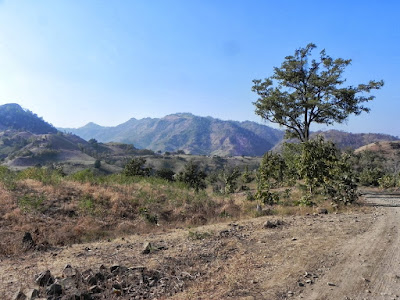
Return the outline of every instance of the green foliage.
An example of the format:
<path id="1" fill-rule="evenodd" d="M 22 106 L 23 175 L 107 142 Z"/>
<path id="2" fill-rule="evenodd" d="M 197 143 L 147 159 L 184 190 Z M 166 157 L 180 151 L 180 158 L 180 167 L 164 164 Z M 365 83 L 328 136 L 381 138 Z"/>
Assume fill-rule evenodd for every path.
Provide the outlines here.
<path id="1" fill-rule="evenodd" d="M 143 158 L 134 158 L 125 166 L 124 171 L 124 175 L 129 176 L 150 176 L 151 169 L 146 167 L 145 166 L 146 160 Z"/>
<path id="2" fill-rule="evenodd" d="M 317 46 L 311 43 L 305 47 L 296 50 L 293 56 L 286 56 L 280 68 L 274 68 L 274 74 L 264 80 L 253 80 L 254 85 L 251 90 L 257 93 L 259 97 L 257 101 L 253 103 L 256 107 L 256 114 L 269 121 L 287 127 L 287 137 L 295 137 L 304 142 L 309 140 L 310 134 L 310 124 L 315 123 L 330 125 L 336 122 L 341 124 L 352 114 L 358 115 L 369 110 L 363 103 L 373 100 L 375 96 L 364 96 L 375 89 L 380 89 L 383 85 L 383 81 L 371 81 L 367 84 L 360 84 L 356 86 L 343 87 L 345 80 L 341 78 L 344 70 L 352 61 L 339 58 L 334 59 L 327 55 L 325 49 L 321 51 L 318 60 L 310 59 L 312 50 Z"/>
<path id="3" fill-rule="evenodd" d="M 156 176 L 160 178 L 162 178 L 168 181 L 174 181 L 174 177 L 175 173 L 170 169 L 166 168 L 162 168 L 162 169 L 156 171 Z"/>
<path id="4" fill-rule="evenodd" d="M 99 169 L 101 166 L 101 161 L 98 159 L 96 159 L 94 164 L 94 168 Z"/>
<path id="5" fill-rule="evenodd" d="M 158 224 L 158 216 L 156 214 L 152 214 L 150 213 L 148 208 L 144 207 L 143 207 L 139 209 L 139 214 L 148 222 L 152 224 Z"/>
<path id="6" fill-rule="evenodd" d="M 338 160 L 338 151 L 332 142 L 326 142 L 322 137 L 318 137 L 317 139 L 302 143 L 302 149 L 299 162 L 299 173 L 301 177 L 305 182 L 309 188 L 311 194 L 315 188 L 324 184 L 328 179 L 332 170 L 335 166 L 335 164 Z"/>
<path id="7" fill-rule="evenodd" d="M 379 186 L 380 188 L 384 188 L 384 189 L 397 187 L 399 182 L 398 176 L 397 176 L 390 174 L 385 174 L 378 180 Z"/>
<path id="8" fill-rule="evenodd" d="M 54 170 L 49 168 L 37 167 L 31 167 L 33 168 L 28 168 L 19 172 L 18 175 L 18 179 L 31 179 L 36 180 L 48 185 L 56 185 L 60 183 L 63 176 L 62 175 L 58 170 Z"/>
<path id="9" fill-rule="evenodd" d="M 87 182 L 94 182 L 95 180 L 95 175 L 92 170 L 88 169 L 84 169 L 84 170 L 71 174 L 68 178 L 74 181 L 77 181 L 82 183 Z"/>
<path id="10" fill-rule="evenodd" d="M 79 200 L 79 209 L 85 214 L 94 215 L 95 211 L 95 202 L 91 194 L 84 194 Z"/>
<path id="11" fill-rule="evenodd" d="M 299 201 L 295 201 L 294 204 L 300 206 L 314 206 L 315 204 L 312 200 L 312 195 L 308 194 L 304 194 Z"/>
<path id="12" fill-rule="evenodd" d="M 45 199 L 43 195 L 31 195 L 27 194 L 20 197 L 19 197 L 18 201 L 18 205 L 22 210 L 26 212 L 39 211 L 43 208 L 42 207 L 44 200 Z"/>
<path id="13" fill-rule="evenodd" d="M 4 166 L 0 166 L 0 183 L 1 181 L 4 185 L 6 189 L 11 190 L 15 190 L 16 188 L 16 181 L 17 177 L 15 173 Z"/>
<path id="14" fill-rule="evenodd" d="M 245 167 L 244 173 L 243 171 L 242 175 L 242 179 L 243 183 L 247 184 L 252 182 L 255 178 L 253 175 L 253 173 L 249 171 L 249 168 L 247 164 Z"/>
<path id="15" fill-rule="evenodd" d="M 240 176 L 241 174 L 238 168 L 235 168 L 230 170 L 228 169 L 227 169 L 222 172 L 222 176 L 224 181 L 224 186 L 225 184 L 224 190 L 225 194 L 229 194 L 234 193 L 237 187 L 237 180 Z"/>
<path id="16" fill-rule="evenodd" d="M 194 188 L 196 192 L 200 192 L 198 191 L 206 188 L 205 177 L 206 179 L 206 174 L 202 171 L 200 169 L 199 165 L 198 165 L 192 161 L 189 161 L 185 166 L 183 172 L 180 172 L 177 176 L 177 180 L 186 183 L 189 187 Z"/>
<path id="17" fill-rule="evenodd" d="M 285 162 L 280 154 L 273 153 L 268 151 L 263 157 L 258 171 L 259 180 L 270 187 L 279 186 L 283 182 L 286 166 Z"/>
<path id="18" fill-rule="evenodd" d="M 384 176 L 384 172 L 380 169 L 363 169 L 359 174 L 359 183 L 364 186 L 379 186 L 379 180 Z"/>

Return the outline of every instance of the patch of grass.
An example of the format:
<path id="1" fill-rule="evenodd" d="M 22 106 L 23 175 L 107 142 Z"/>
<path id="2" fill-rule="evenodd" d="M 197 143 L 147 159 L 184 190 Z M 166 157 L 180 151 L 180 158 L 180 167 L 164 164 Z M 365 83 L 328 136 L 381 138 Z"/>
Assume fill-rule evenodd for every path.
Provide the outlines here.
<path id="1" fill-rule="evenodd" d="M 61 181 L 63 176 L 56 170 L 51 170 L 46 168 L 36 167 L 31 167 L 33 168 L 28 168 L 19 172 L 17 176 L 17 178 L 22 180 L 25 179 L 30 179 L 39 181 L 46 185 L 58 185 Z"/>
<path id="2" fill-rule="evenodd" d="M 191 240 L 203 240 L 207 238 L 211 237 L 211 233 L 207 232 L 191 231 L 189 231 L 188 234 L 188 238 Z"/>
<path id="3" fill-rule="evenodd" d="M 0 183 L 1 181 L 4 185 L 6 189 L 11 190 L 11 191 L 16 189 L 16 183 L 17 177 L 16 179 L 16 174 L 8 169 L 8 168 L 4 166 L 0 166 Z"/>
<path id="4" fill-rule="evenodd" d="M 79 209 L 85 214 L 93 215 L 95 212 L 95 203 L 93 198 L 92 195 L 88 194 L 84 194 L 79 200 Z"/>
<path id="5" fill-rule="evenodd" d="M 43 203 L 45 198 L 43 195 L 23 195 L 25 196 L 21 196 L 18 200 L 18 205 L 23 211 L 28 212 L 37 211 L 41 211 L 43 207 Z"/>

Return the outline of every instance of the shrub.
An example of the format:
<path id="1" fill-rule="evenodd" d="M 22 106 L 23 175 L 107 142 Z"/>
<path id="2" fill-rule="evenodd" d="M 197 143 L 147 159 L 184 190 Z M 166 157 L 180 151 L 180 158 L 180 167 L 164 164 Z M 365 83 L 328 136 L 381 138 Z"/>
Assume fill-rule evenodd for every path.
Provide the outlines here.
<path id="1" fill-rule="evenodd" d="M 144 167 L 146 160 L 142 158 L 134 158 L 125 166 L 124 170 L 124 174 L 127 176 L 149 176 L 152 169 Z"/>
<path id="2" fill-rule="evenodd" d="M 206 174 L 202 171 L 200 170 L 199 166 L 191 161 L 185 165 L 184 171 L 179 173 L 176 180 L 186 183 L 189 187 L 194 188 L 196 192 L 200 192 L 198 191 L 206 188 L 205 177 L 206 179 Z"/>

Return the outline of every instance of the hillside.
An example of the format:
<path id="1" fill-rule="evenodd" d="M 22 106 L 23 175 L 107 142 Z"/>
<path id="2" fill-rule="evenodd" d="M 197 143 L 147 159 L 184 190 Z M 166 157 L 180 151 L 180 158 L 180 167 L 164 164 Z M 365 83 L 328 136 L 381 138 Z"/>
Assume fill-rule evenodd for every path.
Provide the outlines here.
<path id="1" fill-rule="evenodd" d="M 339 149 L 345 150 L 350 149 L 354 150 L 366 145 L 373 143 L 381 142 L 385 142 L 398 141 L 399 138 L 391 135 L 378 133 L 353 133 L 337 130 L 328 130 L 326 131 L 316 131 L 311 134 L 311 138 L 315 138 L 317 136 L 323 136 L 327 140 L 333 141 Z M 288 140 L 283 140 L 274 146 L 273 151 L 277 151 L 279 152 L 282 146 L 283 142 L 297 142 L 297 139 L 292 139 Z"/>
<path id="2" fill-rule="evenodd" d="M 283 132 L 266 126 L 251 122 L 224 121 L 210 117 L 201 117 L 186 113 L 179 113 L 160 118 L 147 118 L 139 120 L 133 118 L 126 122 L 114 127 L 104 127 L 91 123 L 77 129 L 69 128 L 60 128 L 60 130 L 73 133 L 87 140 L 94 138 L 101 142 L 119 142 L 132 144 L 139 148 L 143 148 L 150 149 L 154 151 L 171 152 L 179 150 L 183 150 L 187 153 L 205 155 L 247 155 L 258 156 L 263 154 L 274 146 L 283 136 Z"/>
<path id="3" fill-rule="evenodd" d="M 57 129 L 50 124 L 46 122 L 31 111 L 23 109 L 20 105 L 12 103 L 13 104 L 6 104 L 0 106 L 0 130 L 13 129 L 22 131 L 26 131 L 31 133 L 36 134 L 57 133 Z"/>

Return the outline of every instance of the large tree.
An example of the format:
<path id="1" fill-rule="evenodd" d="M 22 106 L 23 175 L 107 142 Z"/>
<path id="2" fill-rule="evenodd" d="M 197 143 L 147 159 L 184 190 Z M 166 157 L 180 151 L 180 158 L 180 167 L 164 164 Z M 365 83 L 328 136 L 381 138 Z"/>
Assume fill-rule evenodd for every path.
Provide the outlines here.
<path id="1" fill-rule="evenodd" d="M 254 85 L 251 89 L 259 95 L 258 101 L 253 103 L 256 107 L 256 114 L 269 121 L 286 127 L 287 137 L 297 137 L 302 142 L 310 140 L 310 124 L 315 123 L 330 125 L 343 122 L 352 114 L 358 115 L 364 112 L 369 112 L 369 108 L 365 107 L 364 103 L 373 100 L 374 96 L 368 94 L 374 89 L 379 89 L 384 85 L 383 81 L 371 81 L 367 84 L 359 84 L 355 86 L 344 86 L 345 80 L 342 75 L 346 67 L 351 63 L 351 59 L 332 58 L 326 54 L 325 49 L 320 52 L 319 59 L 311 58 L 312 50 L 316 48 L 315 44 L 310 43 L 306 47 L 296 50 L 293 56 L 286 56 L 280 68 L 275 67 L 273 75 L 263 80 L 253 80 Z"/>

